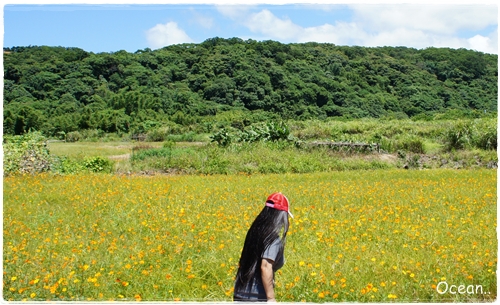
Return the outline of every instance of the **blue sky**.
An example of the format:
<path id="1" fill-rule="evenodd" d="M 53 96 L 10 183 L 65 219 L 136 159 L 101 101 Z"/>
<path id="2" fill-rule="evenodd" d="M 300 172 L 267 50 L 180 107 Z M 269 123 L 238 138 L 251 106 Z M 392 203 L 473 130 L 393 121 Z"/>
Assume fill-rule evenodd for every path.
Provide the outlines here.
<path id="1" fill-rule="evenodd" d="M 250 3 L 231 5 L 201 3 L 181 4 L 150 4 L 146 5 L 113 3 L 109 4 L 90 3 L 86 4 L 36 4 L 7 4 L 3 6 L 4 47 L 39 45 L 78 47 L 95 53 L 123 51 L 133 52 L 146 48 L 156 49 L 169 45 L 181 43 L 199 43 L 209 38 L 215 37 L 263 40 L 271 39 L 285 43 L 297 43 L 311 41 L 333 43 L 339 45 L 380 46 L 402 46 L 418 48 L 437 47 L 468 48 L 488 53 L 498 54 L 498 6 L 492 2 L 458 3 L 421 2 L 367 4 L 346 2 L 337 4 L 325 2 L 318 4 L 303 2 L 299 4 L 254 4 Z"/>

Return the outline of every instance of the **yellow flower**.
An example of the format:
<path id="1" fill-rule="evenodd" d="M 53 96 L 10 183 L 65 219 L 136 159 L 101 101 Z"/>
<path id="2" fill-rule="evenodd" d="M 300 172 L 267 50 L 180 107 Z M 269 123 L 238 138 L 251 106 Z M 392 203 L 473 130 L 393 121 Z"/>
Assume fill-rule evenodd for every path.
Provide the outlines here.
<path id="1" fill-rule="evenodd" d="M 397 297 L 397 296 L 393 294 L 389 294 L 388 297 L 390 299 L 396 299 Z"/>

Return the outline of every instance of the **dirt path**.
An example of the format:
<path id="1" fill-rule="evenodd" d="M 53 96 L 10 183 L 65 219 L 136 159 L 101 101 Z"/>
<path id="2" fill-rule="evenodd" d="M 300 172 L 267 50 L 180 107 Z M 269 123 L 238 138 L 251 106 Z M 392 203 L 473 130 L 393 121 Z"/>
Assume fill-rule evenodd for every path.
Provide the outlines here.
<path id="1" fill-rule="evenodd" d="M 114 160 L 120 161 L 121 160 L 127 160 L 129 159 L 131 154 L 129 153 L 125 154 L 119 155 L 114 155 L 108 156 L 109 159 Z"/>

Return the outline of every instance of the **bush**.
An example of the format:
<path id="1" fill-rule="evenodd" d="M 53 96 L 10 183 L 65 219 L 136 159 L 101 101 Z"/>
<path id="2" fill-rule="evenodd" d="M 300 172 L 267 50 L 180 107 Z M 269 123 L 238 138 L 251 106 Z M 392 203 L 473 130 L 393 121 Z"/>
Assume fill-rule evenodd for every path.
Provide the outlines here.
<path id="1" fill-rule="evenodd" d="M 93 129 L 86 129 L 80 131 L 82 141 L 84 138 L 85 140 L 94 141 L 98 141 L 104 134 L 105 133 L 101 130 Z"/>
<path id="2" fill-rule="evenodd" d="M 141 161 L 147 159 L 145 158 L 160 157 L 170 157 L 172 153 L 172 148 L 168 147 L 164 147 L 160 148 L 142 149 L 135 153 L 131 156 L 131 161 Z"/>
<path id="3" fill-rule="evenodd" d="M 65 141 L 68 142 L 76 142 L 82 139 L 82 136 L 80 132 L 76 131 L 72 132 L 70 132 L 65 135 Z"/>
<path id="4" fill-rule="evenodd" d="M 223 128 L 211 136 L 210 137 L 212 142 L 216 142 L 219 146 L 225 147 L 229 146 L 233 142 L 251 143 L 259 141 L 279 141 L 288 140 L 292 138 L 290 134 L 290 128 L 283 122 L 281 121 L 277 123 L 273 122 L 269 122 L 265 124 L 261 123 L 255 124 L 248 127 L 243 130 L 234 132 L 229 129 Z"/>
<path id="5" fill-rule="evenodd" d="M 84 168 L 92 172 L 104 172 L 108 173 L 112 171 L 112 162 L 108 159 L 107 159 L 97 156 L 98 157 L 94 157 L 86 158 L 83 163 Z"/>
<path id="6" fill-rule="evenodd" d="M 400 146 L 397 148 L 404 150 L 408 152 L 414 153 L 421 154 L 425 153 L 424 144 L 424 142 L 419 138 L 415 136 L 410 136 L 401 140 L 398 146 Z"/>
<path id="7" fill-rule="evenodd" d="M 83 171 L 85 168 L 82 163 L 75 160 L 70 159 L 66 157 L 55 157 L 52 169 L 54 172 L 62 174 L 75 174 Z"/>
<path id="8" fill-rule="evenodd" d="M 47 146 L 47 139 L 39 132 L 30 132 L 20 136 L 5 136 L 3 148 L 4 150 L 4 175 L 19 173 L 27 173 L 32 174 L 49 171 L 51 169 L 52 161 L 49 150 Z"/>
<path id="9" fill-rule="evenodd" d="M 216 142 L 219 146 L 226 147 L 230 145 L 232 141 L 233 135 L 231 135 L 229 131 L 225 128 L 222 128 L 217 132 L 210 136 L 212 142 Z"/>
<path id="10" fill-rule="evenodd" d="M 198 134 L 193 131 L 181 134 L 171 134 L 166 136 L 164 140 L 172 142 L 191 142 L 202 141 L 203 137 L 203 136 Z"/>
<path id="11" fill-rule="evenodd" d="M 491 119 L 480 119 L 472 121 L 459 121 L 444 133 L 444 139 L 447 150 L 456 150 L 476 148 L 487 150 L 497 150 L 497 128 L 496 121 Z"/>
<path id="12" fill-rule="evenodd" d="M 162 142 L 166 140 L 168 135 L 172 134 L 171 133 L 171 129 L 168 127 L 161 127 L 149 131 L 148 130 L 146 139 L 147 141 L 156 142 Z"/>

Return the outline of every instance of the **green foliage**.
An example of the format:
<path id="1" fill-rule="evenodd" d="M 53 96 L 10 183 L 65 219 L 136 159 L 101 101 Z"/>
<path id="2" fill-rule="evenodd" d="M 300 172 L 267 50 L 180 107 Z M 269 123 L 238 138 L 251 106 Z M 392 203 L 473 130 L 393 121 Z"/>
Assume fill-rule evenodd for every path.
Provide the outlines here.
<path id="1" fill-rule="evenodd" d="M 399 150 L 403 150 L 409 152 L 418 154 L 422 154 L 425 153 L 424 144 L 422 138 L 415 136 L 407 136 L 402 139 L 401 139 L 396 146 L 395 149 Z"/>
<path id="2" fill-rule="evenodd" d="M 476 148 L 488 150 L 497 150 L 497 129 L 496 120 L 482 120 L 466 121 L 460 120 L 456 122 L 454 126 L 446 131 L 444 135 L 446 146 L 448 150 L 459 149 L 465 149 Z"/>
<path id="3" fill-rule="evenodd" d="M 160 142 L 165 141 L 167 137 L 171 134 L 171 128 L 169 127 L 160 127 L 158 128 L 152 129 L 147 132 L 147 136 L 146 140 L 148 141 L 155 142 Z"/>
<path id="4" fill-rule="evenodd" d="M 109 173 L 112 171 L 113 165 L 111 161 L 109 159 L 97 156 L 95 157 L 90 157 L 86 158 L 83 162 L 83 167 L 88 170 L 92 172 L 98 172 Z"/>
<path id="5" fill-rule="evenodd" d="M 287 140 L 290 134 L 290 128 L 282 121 L 281 121 L 277 123 L 275 122 L 269 122 L 267 125 L 268 134 L 269 134 L 268 140 L 272 141 Z"/>
<path id="6" fill-rule="evenodd" d="M 199 127 L 209 134 L 222 127 L 231 127 L 242 130 L 255 123 L 294 119 L 299 120 L 335 118 L 412 118 L 426 120 L 441 114 L 444 119 L 459 117 L 480 117 L 496 115 L 498 106 L 498 56 L 464 49 L 432 48 L 422 50 L 400 47 L 385 47 L 371 48 L 340 46 L 322 43 L 286 44 L 270 41 L 213 38 L 199 44 L 176 45 L 152 51 L 103 53 L 96 54 L 75 48 L 49 47 L 16 47 L 5 50 L 4 55 L 4 101 L 3 125 L 5 134 L 19 135 L 36 129 L 48 136 L 86 130 L 98 130 L 102 133 L 150 133 L 158 141 L 164 141 L 167 135 L 153 134 L 170 122 L 187 129 L 173 134 L 182 134 Z M 272 129 L 270 136 L 282 138 L 286 130 Z"/>
<path id="7" fill-rule="evenodd" d="M 131 160 L 132 162 L 145 160 L 146 158 L 161 157 L 170 157 L 172 153 L 172 147 L 168 146 L 164 147 L 158 148 L 145 149 L 141 149 L 136 152 L 131 156 Z"/>
<path id="8" fill-rule="evenodd" d="M 47 146 L 47 139 L 39 132 L 29 132 L 21 136 L 5 136 L 4 139 L 3 149 L 4 153 L 4 175 L 19 173 L 27 173 L 32 174 L 49 171 L 51 168 L 52 161 L 49 150 Z"/>
<path id="9" fill-rule="evenodd" d="M 232 141 L 233 135 L 232 136 L 226 128 L 223 128 L 221 129 L 212 135 L 211 134 L 210 138 L 212 142 L 216 142 L 219 146 L 226 147 L 230 145 Z"/>
<path id="10" fill-rule="evenodd" d="M 234 144 L 224 147 L 217 145 L 209 145 L 195 148 L 175 148 L 170 156 L 167 149 L 149 149 L 136 154 L 138 158 L 134 158 L 134 170 L 151 172 L 158 171 L 194 174 L 233 174 L 242 173 L 249 174 L 306 173 L 326 171 L 391 168 L 393 164 L 379 161 L 360 158 L 356 156 L 346 157 L 325 149 L 320 149 L 308 151 L 295 147 L 292 143 L 284 141 L 271 142 L 267 141 L 258 141 L 260 142 Z"/>
<path id="11" fill-rule="evenodd" d="M 53 165 L 52 170 L 57 173 L 64 174 L 76 174 L 85 171 L 85 166 L 84 166 L 82 161 L 71 159 L 67 157 L 55 157 Z"/>
<path id="12" fill-rule="evenodd" d="M 212 142 L 216 142 L 219 146 L 226 147 L 233 143 L 239 142 L 250 143 L 260 141 L 274 141 L 290 140 L 290 129 L 287 124 L 282 121 L 276 122 L 271 122 L 254 124 L 242 130 L 236 130 L 233 128 L 223 128 L 210 136 Z"/>
<path id="13" fill-rule="evenodd" d="M 77 131 L 73 131 L 75 132 L 70 132 L 65 135 L 65 141 L 68 142 L 76 142 L 82 139 L 82 134 L 79 132 Z"/>

